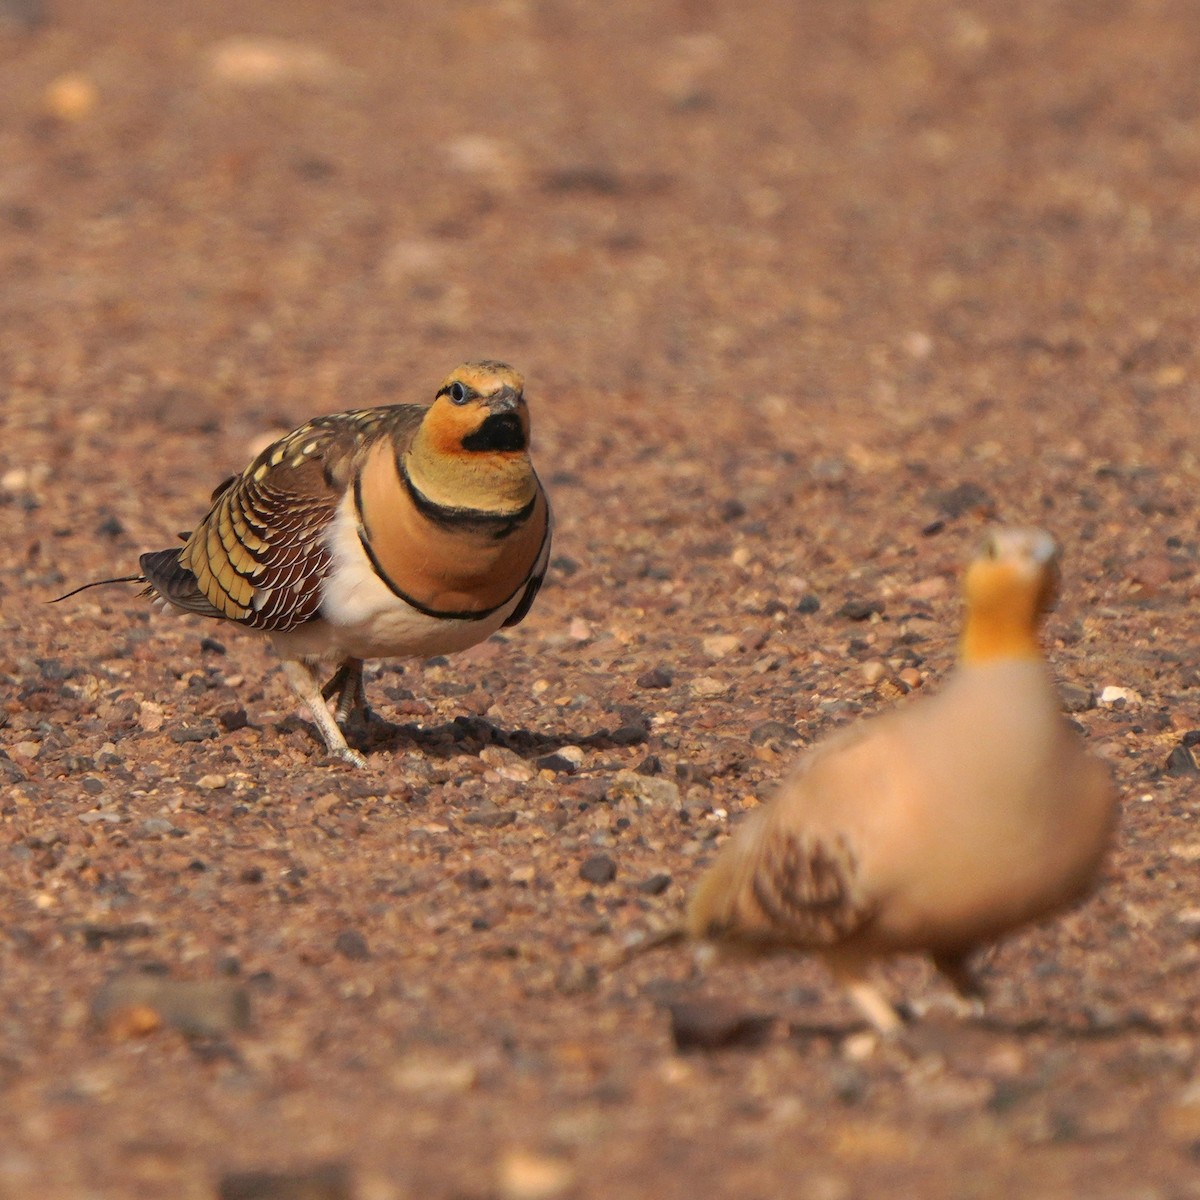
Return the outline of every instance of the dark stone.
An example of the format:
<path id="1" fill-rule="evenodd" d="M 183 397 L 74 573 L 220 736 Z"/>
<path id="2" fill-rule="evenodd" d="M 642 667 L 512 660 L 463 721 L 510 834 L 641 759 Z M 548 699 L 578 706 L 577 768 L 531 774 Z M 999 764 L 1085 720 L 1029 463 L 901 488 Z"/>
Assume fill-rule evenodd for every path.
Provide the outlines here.
<path id="1" fill-rule="evenodd" d="M 883 601 L 850 598 L 837 610 L 835 615 L 854 621 L 864 621 L 876 614 L 881 614 L 885 611 Z"/>
<path id="2" fill-rule="evenodd" d="M 487 808 L 468 813 L 463 818 L 463 824 L 478 826 L 485 828 L 499 828 L 504 827 L 515 822 L 517 814 L 512 810 L 493 808 Z"/>
<path id="3" fill-rule="evenodd" d="M 1166 761 L 1165 766 L 1166 773 L 1173 776 L 1191 775 L 1200 773 L 1200 769 L 1193 748 L 1182 742 L 1172 749 Z"/>
<path id="4" fill-rule="evenodd" d="M 97 951 L 109 942 L 122 942 L 151 937 L 153 933 L 152 927 L 142 921 L 113 925 L 85 924 L 81 930 L 85 946 L 88 950 Z"/>
<path id="5" fill-rule="evenodd" d="M 470 892 L 479 892 L 487 889 L 493 886 L 490 878 L 478 868 L 472 867 L 460 872 L 455 879 Z"/>
<path id="6" fill-rule="evenodd" d="M 120 537 L 125 532 L 125 528 L 121 521 L 114 515 L 110 514 L 97 526 L 95 531 L 97 535 L 113 539 Z"/>
<path id="7" fill-rule="evenodd" d="M 550 567 L 560 572 L 567 577 L 573 576 L 579 569 L 579 564 L 574 560 L 566 556 L 559 555 L 551 559 Z"/>
<path id="8" fill-rule="evenodd" d="M 553 753 L 537 758 L 535 765 L 540 769 L 550 770 L 562 774 L 574 774 L 578 766 L 571 760 L 557 753 Z"/>
<path id="9" fill-rule="evenodd" d="M 977 484 L 966 482 L 946 490 L 935 489 L 927 493 L 926 499 L 943 515 L 952 519 L 971 513 L 984 517 L 994 517 L 996 510 L 995 503 L 989 493 Z"/>
<path id="10" fill-rule="evenodd" d="M 647 740 L 648 731 L 643 724 L 623 724 L 609 734 L 609 740 L 615 745 L 624 746 L 641 744 Z"/>
<path id="11" fill-rule="evenodd" d="M 606 885 L 615 879 L 617 872 L 617 864 L 609 855 L 599 854 L 589 858 L 582 863 L 579 869 L 579 878 L 596 885 Z"/>
<path id="12" fill-rule="evenodd" d="M 334 945 L 335 951 L 350 961 L 366 961 L 370 959 L 371 955 L 368 944 L 362 934 L 352 929 L 345 929 L 338 933 L 335 939 Z"/>
<path id="13" fill-rule="evenodd" d="M 734 1047 L 753 1048 L 762 1045 L 770 1034 L 775 1019 L 771 1016 L 746 1013 L 717 1002 L 676 1002 L 669 1005 L 672 1034 L 676 1050 L 681 1052 L 714 1050 Z"/>
<path id="14" fill-rule="evenodd" d="M 671 875 L 659 872 L 654 874 L 639 882 L 636 887 L 639 892 L 649 895 L 660 895 L 669 887 L 672 880 Z"/>
<path id="15" fill-rule="evenodd" d="M 200 648 L 202 652 L 207 652 L 219 655 L 225 655 L 227 652 L 225 645 L 216 639 L 209 636 L 204 636 L 200 642 Z"/>
<path id="16" fill-rule="evenodd" d="M 1091 688 L 1080 684 L 1068 683 L 1061 686 L 1061 694 L 1064 710 L 1069 713 L 1075 713 L 1088 711 L 1094 708 L 1096 703 L 1095 694 Z"/>
<path id="17" fill-rule="evenodd" d="M 795 606 L 795 611 L 803 615 L 810 615 L 815 614 L 819 610 L 821 606 L 819 598 L 814 593 L 809 593 L 801 597 Z"/>
<path id="18" fill-rule="evenodd" d="M 718 509 L 719 520 L 728 523 L 738 520 L 746 514 L 746 508 L 740 501 L 731 498 L 721 503 Z"/>
<path id="19" fill-rule="evenodd" d="M 769 720 L 753 727 L 749 733 L 749 739 L 752 745 L 764 745 L 774 742 L 794 743 L 798 738 L 798 734 L 795 728 L 779 721 Z"/>
<path id="20" fill-rule="evenodd" d="M 226 731 L 231 732 L 247 727 L 250 723 L 244 706 L 236 706 L 218 713 L 217 719 L 219 723 Z"/>
<path id="21" fill-rule="evenodd" d="M 219 735 L 216 725 L 210 721 L 203 721 L 193 726 L 180 726 L 173 729 L 169 732 L 170 740 L 179 744 L 194 743 L 214 739 Z"/>
<path id="22" fill-rule="evenodd" d="M 639 688 L 648 689 L 662 689 L 669 688 L 673 682 L 673 674 L 663 666 L 657 666 L 640 674 L 636 679 L 636 684 Z"/>
<path id="23" fill-rule="evenodd" d="M 645 776 L 655 776 L 663 773 L 663 765 L 661 760 L 658 755 L 650 754 L 645 757 L 634 769 L 636 773 Z"/>
<path id="24" fill-rule="evenodd" d="M 329 1163 L 294 1171 L 280 1172 L 263 1171 L 232 1173 L 221 1178 L 218 1187 L 218 1200 L 353 1200 L 350 1168 L 345 1163 Z"/>

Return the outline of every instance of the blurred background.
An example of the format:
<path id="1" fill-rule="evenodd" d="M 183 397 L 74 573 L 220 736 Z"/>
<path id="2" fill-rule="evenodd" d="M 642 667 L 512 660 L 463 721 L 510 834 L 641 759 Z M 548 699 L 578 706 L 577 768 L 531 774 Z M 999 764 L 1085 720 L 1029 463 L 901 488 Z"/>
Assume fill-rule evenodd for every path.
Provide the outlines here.
<path id="1" fill-rule="evenodd" d="M 1176 854 L 1193 794 L 1200 576 L 1196 279 L 1200 258 L 1200 6 L 1191 0 L 340 0 L 0 0 L 0 540 L 13 559 L 0 576 L 0 682 L 9 690 L 3 779 L 24 798 L 0 810 L 14 854 L 0 887 L 25 941 L 4 945 L 0 1076 L 22 1149 L 0 1159 L 0 1196 L 205 1196 L 220 1162 L 291 1161 L 301 1150 L 369 1164 L 367 1199 L 575 1196 L 792 1195 L 837 1200 L 904 1190 L 913 1195 L 1193 1196 L 1200 1121 L 1193 1034 L 1063 1035 L 1086 993 L 1126 1006 L 1153 962 L 1155 997 L 1194 1007 L 1195 908 L 1154 879 L 1192 880 Z M 1059 1017 L 1032 1053 L 1021 1030 L 979 1044 L 933 1084 L 889 1063 L 849 1064 L 828 1039 L 776 1044 L 750 1063 L 675 1057 L 651 992 L 595 968 L 608 934 L 671 912 L 726 819 L 773 785 L 795 742 L 891 700 L 865 672 L 888 660 L 934 683 L 949 667 L 958 622 L 954 577 L 984 518 L 1044 523 L 1066 544 L 1064 598 L 1047 639 L 1080 721 L 1115 764 L 1131 801 L 1123 850 L 1130 889 L 999 972 L 1033 1026 L 1050 989 Z M 329 784 L 259 642 L 203 649 L 207 626 L 149 616 L 131 592 L 95 592 L 50 610 L 41 601 L 85 579 L 123 573 L 202 513 L 210 490 L 269 438 L 322 411 L 429 398 L 455 363 L 487 356 L 525 372 L 537 462 L 557 506 L 556 564 L 529 621 L 469 659 L 408 673 L 408 691 L 371 681 L 389 715 L 448 730 L 466 707 L 502 728 L 567 740 L 634 722 L 663 740 L 590 752 L 580 781 L 483 776 L 478 747 L 401 751 L 361 782 Z M 144 949 L 193 973 L 231 953 L 272 981 L 241 1060 L 161 1041 L 115 1046 L 87 1032 L 87 1003 L 113 961 Z M 691 815 L 640 807 L 619 826 L 597 796 L 652 751 Z M 548 1185 L 492 1169 L 523 1138 L 571 1161 Z M 621 860 L 603 904 L 579 881 L 576 859 L 599 844 Z M 81 923 L 135 920 L 157 941 L 82 943 Z M 399 1056 L 423 1039 L 471 1069 L 434 1078 Z M 316 823 L 339 804 L 376 839 L 333 844 Z M 481 796 L 520 815 L 512 826 L 454 824 Z M 355 962 L 333 950 L 333 914 L 375 949 Z M 752 996 L 777 1009 L 795 976 L 769 966 Z M 479 897 L 448 872 L 471 855 L 496 886 Z M 658 901 L 632 884 L 656 872 L 674 880 Z M 213 728 L 202 744 L 178 728 L 197 714 Z M 392 1137 L 398 1110 L 416 1131 L 410 1143 Z M 800 1008 L 829 993 L 818 971 Z M 584 983 L 556 984 L 565 956 Z M 673 688 L 634 684 L 656 667 Z M 89 1190 L 98 1155 L 107 1190 Z"/>

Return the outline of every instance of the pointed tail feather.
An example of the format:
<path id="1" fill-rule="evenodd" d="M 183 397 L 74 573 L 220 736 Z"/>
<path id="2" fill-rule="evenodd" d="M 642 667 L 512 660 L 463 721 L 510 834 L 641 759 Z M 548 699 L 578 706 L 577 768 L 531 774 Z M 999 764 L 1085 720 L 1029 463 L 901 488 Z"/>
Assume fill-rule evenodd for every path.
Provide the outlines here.
<path id="1" fill-rule="evenodd" d="M 47 602 L 56 603 L 71 597 L 85 590 L 99 586 L 122 583 L 147 583 L 146 578 L 142 574 L 96 580 L 81 585 Z"/>

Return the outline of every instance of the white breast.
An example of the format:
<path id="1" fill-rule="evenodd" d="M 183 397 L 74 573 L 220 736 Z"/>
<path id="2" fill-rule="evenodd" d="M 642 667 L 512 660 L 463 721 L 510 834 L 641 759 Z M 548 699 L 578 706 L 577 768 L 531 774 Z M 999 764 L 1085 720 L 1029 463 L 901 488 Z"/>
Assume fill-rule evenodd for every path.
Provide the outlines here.
<path id="1" fill-rule="evenodd" d="M 333 567 L 323 586 L 322 618 L 273 639 L 284 656 L 354 657 L 366 659 L 384 657 L 426 657 L 459 651 L 481 642 L 498 630 L 520 601 L 522 588 L 497 611 L 477 620 L 445 619 L 422 614 L 394 594 L 376 573 L 360 543 L 352 493 L 347 492 L 331 525 L 327 543 L 333 558 Z"/>

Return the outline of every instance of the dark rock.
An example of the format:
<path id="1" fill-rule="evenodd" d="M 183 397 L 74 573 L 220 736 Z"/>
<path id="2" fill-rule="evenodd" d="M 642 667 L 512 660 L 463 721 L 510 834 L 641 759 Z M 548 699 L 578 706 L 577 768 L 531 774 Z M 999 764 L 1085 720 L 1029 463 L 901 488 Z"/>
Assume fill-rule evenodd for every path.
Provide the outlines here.
<path id="1" fill-rule="evenodd" d="M 852 598 L 841 605 L 834 615 L 858 622 L 868 620 L 872 615 L 884 613 L 884 605 L 882 601 Z"/>
<path id="2" fill-rule="evenodd" d="M 515 822 L 517 814 L 514 810 L 502 809 L 495 807 L 489 807 L 467 813 L 463 818 L 463 824 L 489 828 L 501 828 Z"/>
<path id="3" fill-rule="evenodd" d="M 110 514 L 96 527 L 95 534 L 112 539 L 118 538 L 125 533 L 125 527 L 115 515 Z"/>
<path id="4" fill-rule="evenodd" d="M 589 858 L 582 863 L 579 870 L 579 878 L 596 885 L 604 885 L 613 881 L 617 873 L 617 864 L 609 855 L 599 854 Z"/>
<path id="5" fill-rule="evenodd" d="M 211 653 L 218 655 L 225 655 L 227 652 L 225 645 L 216 639 L 209 636 L 201 637 L 200 646 L 201 651 Z"/>
<path id="6" fill-rule="evenodd" d="M 1064 710 L 1069 713 L 1075 713 L 1089 711 L 1096 707 L 1096 698 L 1094 690 L 1084 685 L 1068 683 L 1061 686 L 1061 694 Z"/>
<path id="7" fill-rule="evenodd" d="M 218 1200 L 353 1200 L 351 1174 L 348 1165 L 341 1163 L 329 1163 L 309 1168 L 285 1172 L 245 1172 L 228 1174 L 219 1181 Z"/>
<path id="8" fill-rule="evenodd" d="M 645 757 L 634 769 L 636 773 L 648 777 L 662 774 L 663 770 L 663 765 L 661 759 L 656 755 L 650 754 Z"/>
<path id="9" fill-rule="evenodd" d="M 335 939 L 334 946 L 335 950 L 346 959 L 359 962 L 369 960 L 371 956 L 368 944 L 362 934 L 352 929 L 345 929 L 338 933 Z"/>
<path id="10" fill-rule="evenodd" d="M 560 774 L 574 774 L 578 768 L 576 763 L 560 754 L 552 753 L 541 757 L 535 760 L 535 764 L 539 769 L 550 770 Z"/>
<path id="11" fill-rule="evenodd" d="M 718 510 L 718 516 L 721 521 L 727 523 L 738 520 L 746 514 L 746 509 L 744 504 L 738 500 L 732 498 L 720 503 Z"/>
<path id="12" fill-rule="evenodd" d="M 639 882 L 636 887 L 639 892 L 649 895 L 660 895 L 670 886 L 672 879 L 670 875 L 662 872 L 654 874 Z"/>
<path id="13" fill-rule="evenodd" d="M 926 494 L 926 500 L 948 518 L 955 519 L 969 513 L 984 517 L 994 517 L 997 509 L 991 495 L 978 485 L 966 482 L 946 490 L 935 489 Z"/>
<path id="14" fill-rule="evenodd" d="M 217 738 L 218 732 L 216 725 L 210 721 L 203 721 L 191 726 L 180 726 L 173 729 L 169 732 L 170 740 L 179 744 L 196 743 Z"/>
<path id="15" fill-rule="evenodd" d="M 821 606 L 819 598 L 814 593 L 808 593 L 800 598 L 795 607 L 795 611 L 803 615 L 810 615 L 815 614 L 819 610 Z"/>
<path id="16" fill-rule="evenodd" d="M 641 724 L 624 724 L 613 730 L 608 739 L 615 745 L 624 746 L 641 744 L 647 740 L 648 734 L 647 728 Z"/>
<path id="17" fill-rule="evenodd" d="M 232 732 L 247 727 L 249 723 L 248 715 L 244 707 L 236 706 L 218 713 L 217 719 L 221 726 L 228 732 Z"/>
<path id="18" fill-rule="evenodd" d="M 640 674 L 636 679 L 636 684 L 639 688 L 648 689 L 662 689 L 669 688 L 673 682 L 673 674 L 663 666 L 657 666 Z"/>
<path id="19" fill-rule="evenodd" d="M 718 1002 L 694 1001 L 669 1004 L 672 1034 L 676 1050 L 681 1052 L 714 1050 L 734 1047 L 753 1048 L 762 1045 L 769 1035 L 774 1023 L 775 1017 L 747 1013 Z"/>
<path id="20" fill-rule="evenodd" d="M 1174 776 L 1194 775 L 1200 772 L 1200 768 L 1193 748 L 1182 742 L 1171 750 L 1165 764 L 1165 770 L 1167 774 Z"/>
<path id="21" fill-rule="evenodd" d="M 1200 744 L 1200 730 L 1191 730 L 1184 733 L 1181 740 L 1183 745 L 1190 748 Z"/>
<path id="22" fill-rule="evenodd" d="M 84 924 L 81 929 L 85 947 L 89 950 L 98 950 L 108 942 L 122 942 L 151 937 L 153 933 L 152 927 L 144 922 L 130 922 L 132 923 L 114 925 Z"/>
<path id="23" fill-rule="evenodd" d="M 460 872 L 455 879 L 470 892 L 479 892 L 487 889 L 493 886 L 490 878 L 478 868 L 472 867 Z"/>
<path id="24" fill-rule="evenodd" d="M 798 738 L 798 734 L 795 728 L 779 721 L 769 720 L 753 727 L 749 733 L 749 739 L 752 745 L 764 745 L 774 742 L 794 743 Z"/>

